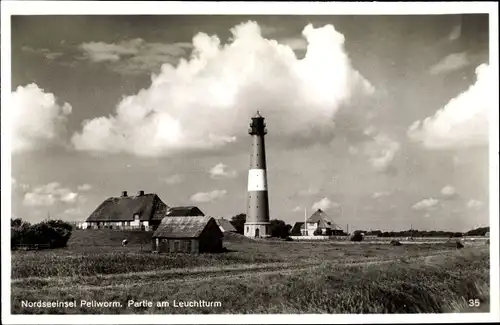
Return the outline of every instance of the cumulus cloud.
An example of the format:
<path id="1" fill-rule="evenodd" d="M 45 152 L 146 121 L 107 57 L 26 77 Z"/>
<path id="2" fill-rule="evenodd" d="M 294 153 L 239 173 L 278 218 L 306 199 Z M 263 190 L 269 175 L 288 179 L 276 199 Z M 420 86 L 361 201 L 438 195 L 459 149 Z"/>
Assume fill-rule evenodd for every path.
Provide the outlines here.
<path id="1" fill-rule="evenodd" d="M 218 163 L 209 170 L 210 177 L 215 179 L 218 178 L 232 178 L 236 177 L 237 173 L 236 171 L 232 170 L 228 170 L 228 166 L 222 163 Z"/>
<path id="2" fill-rule="evenodd" d="M 463 68 L 470 65 L 471 63 L 467 55 L 464 51 L 463 53 L 454 53 L 450 54 L 432 66 L 429 71 L 431 75 L 436 75 L 453 71 Z"/>
<path id="3" fill-rule="evenodd" d="M 49 206 L 53 205 L 56 201 L 55 197 L 51 194 L 42 194 L 29 192 L 25 194 L 23 202 L 25 206 Z"/>
<path id="4" fill-rule="evenodd" d="M 11 186 L 12 190 L 16 190 L 19 189 L 25 191 L 29 189 L 30 185 L 28 184 L 23 183 L 19 183 L 15 178 L 11 177 Z"/>
<path id="5" fill-rule="evenodd" d="M 199 192 L 191 196 L 190 200 L 194 202 L 203 202 L 201 203 L 212 202 L 218 200 L 222 198 L 227 194 L 227 190 L 221 190 L 217 189 L 209 192 Z"/>
<path id="6" fill-rule="evenodd" d="M 81 184 L 83 185 L 79 185 L 77 188 L 78 191 L 88 191 L 92 189 L 92 186 L 89 184 Z"/>
<path id="7" fill-rule="evenodd" d="M 178 174 L 175 174 L 164 178 L 162 178 L 162 181 L 169 185 L 173 185 L 182 183 L 184 181 L 184 177 L 182 175 Z"/>
<path id="8" fill-rule="evenodd" d="M 303 209 L 299 206 L 297 206 L 291 210 L 294 212 L 297 212 L 302 210 Z"/>
<path id="9" fill-rule="evenodd" d="M 482 64 L 476 70 L 477 80 L 471 87 L 448 102 L 442 109 L 438 110 L 434 116 L 428 117 L 422 121 L 417 121 L 412 124 L 408 131 L 408 135 L 412 140 L 420 143 L 425 147 L 431 149 L 440 149 L 459 148 L 484 145 L 488 144 L 488 129 L 489 111 L 495 109 L 493 97 L 497 90 L 494 79 L 494 71 L 487 64 Z"/>
<path id="10" fill-rule="evenodd" d="M 454 187 L 450 185 L 447 185 L 441 189 L 441 194 L 446 198 L 452 198 L 456 196 L 457 195 L 456 191 Z"/>
<path id="11" fill-rule="evenodd" d="M 71 203 L 75 203 L 79 197 L 78 193 L 72 191 L 70 188 L 62 187 L 60 183 L 56 182 L 52 182 L 45 185 L 34 188 L 32 191 L 25 193 L 23 204 L 27 206 L 49 206 L 53 205 L 58 202 Z"/>
<path id="12" fill-rule="evenodd" d="M 379 192 L 374 192 L 372 196 L 373 199 L 376 199 L 389 196 L 391 195 L 391 192 L 383 191 Z"/>
<path id="13" fill-rule="evenodd" d="M 421 201 L 420 201 L 411 207 L 414 209 L 417 210 L 430 210 L 435 208 L 439 202 L 439 200 L 432 198 L 427 198 L 429 199 L 424 199 Z"/>
<path id="14" fill-rule="evenodd" d="M 365 145 L 365 154 L 369 157 L 369 161 L 373 168 L 377 171 L 383 172 L 387 172 L 392 165 L 392 163 L 396 155 L 400 148 L 400 144 L 387 135 L 382 133 L 379 133 L 373 137 L 373 140 L 369 142 Z"/>
<path id="15" fill-rule="evenodd" d="M 43 147 L 48 144 L 59 142 L 65 130 L 66 117 L 71 113 L 72 109 L 71 105 L 67 103 L 61 105 L 57 103 L 54 95 L 50 93 L 46 93 L 35 84 L 30 84 L 26 86 L 19 86 L 12 94 L 12 151 L 15 153 L 28 151 Z"/>
<path id="16" fill-rule="evenodd" d="M 319 130 L 330 130 L 333 126 L 333 119 L 341 105 L 348 103 L 353 96 L 373 93 L 374 88 L 358 71 L 354 70 L 344 47 L 344 37 L 331 24 L 318 28 L 309 25 L 304 28 L 303 33 L 308 45 L 305 57 L 299 60 L 291 48 L 276 41 L 263 38 L 259 26 L 254 22 L 246 22 L 231 29 L 233 37 L 228 44 L 222 44 L 218 37 L 199 32 L 193 39 L 193 51 L 189 60 L 181 59 L 177 66 L 167 63 L 163 65 L 160 74 L 152 76 L 152 86 L 124 99 L 118 104 L 115 115 L 84 121 L 82 132 L 74 134 L 72 141 L 77 150 L 97 151 L 114 153 L 125 152 L 143 156 L 165 156 L 179 150 L 219 148 L 237 140 L 241 136 L 247 136 L 248 120 L 258 108 L 282 136 L 297 135 L 306 137 Z"/>
<path id="17" fill-rule="evenodd" d="M 171 44 L 155 43 L 149 43 L 142 39 L 139 38 L 135 39 L 122 41 L 118 43 L 90 42 L 81 44 L 79 48 L 83 55 L 80 59 L 85 59 L 95 63 L 104 62 L 108 63 L 107 66 L 117 72 L 125 74 L 132 74 L 157 71 L 163 63 L 177 63 L 180 57 L 185 56 L 192 47 L 191 43 L 175 43 Z"/>
<path id="18" fill-rule="evenodd" d="M 482 207 L 484 204 L 483 202 L 478 200 L 472 199 L 467 202 L 467 207 L 471 209 L 478 208 Z"/>
<path id="19" fill-rule="evenodd" d="M 316 202 L 312 205 L 312 209 L 315 210 L 319 209 L 324 210 L 324 211 L 335 207 L 339 207 L 340 205 L 341 204 L 331 201 L 329 198 L 325 197 L 320 200 Z"/>
<path id="20" fill-rule="evenodd" d="M 281 44 L 287 45 L 289 47 L 293 50 L 295 51 L 302 50 L 306 50 L 308 45 L 306 40 L 303 38 L 296 37 L 293 37 L 289 38 L 284 38 L 279 40 Z"/>

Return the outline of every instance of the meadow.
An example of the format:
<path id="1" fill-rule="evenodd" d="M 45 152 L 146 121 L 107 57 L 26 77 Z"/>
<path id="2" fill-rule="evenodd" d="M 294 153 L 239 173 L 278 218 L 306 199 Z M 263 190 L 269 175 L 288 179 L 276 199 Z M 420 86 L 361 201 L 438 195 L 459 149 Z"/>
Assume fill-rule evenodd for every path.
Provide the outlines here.
<path id="1" fill-rule="evenodd" d="M 488 311 L 489 305 L 489 246 L 485 242 L 470 244 L 460 250 L 456 249 L 454 241 L 412 245 L 392 246 L 385 243 L 352 243 L 329 241 L 316 242 L 254 241 L 239 235 L 228 235 L 224 240 L 227 253 L 194 255 L 182 254 L 151 254 L 147 236 L 141 233 L 101 230 L 97 231 L 75 231 L 67 248 L 34 252 L 15 251 L 12 255 L 12 293 L 11 300 L 13 313 L 199 313 L 391 313 Z M 38 301 L 110 301 L 119 302 L 122 306 L 106 308 L 78 306 L 71 308 L 34 308 L 22 306 L 21 300 Z M 220 302 L 221 306 L 180 308 L 172 306 L 174 302 L 200 300 Z M 127 306 L 129 300 L 139 301 L 147 300 L 153 303 L 152 307 Z M 479 307 L 468 307 L 468 299 L 479 299 Z M 129 247 L 120 247 L 125 235 L 130 240 Z M 170 301 L 170 306 L 156 306 L 159 301 Z"/>

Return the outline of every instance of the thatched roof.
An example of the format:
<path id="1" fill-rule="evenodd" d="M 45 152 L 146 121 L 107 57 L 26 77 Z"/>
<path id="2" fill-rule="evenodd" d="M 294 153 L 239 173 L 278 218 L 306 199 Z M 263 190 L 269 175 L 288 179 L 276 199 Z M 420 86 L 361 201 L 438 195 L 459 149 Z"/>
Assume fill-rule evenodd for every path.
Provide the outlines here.
<path id="1" fill-rule="evenodd" d="M 87 222 L 94 221 L 104 222 L 127 221 L 134 221 L 134 214 L 138 214 L 141 221 L 160 220 L 165 216 L 167 206 L 156 194 L 152 193 L 138 196 L 116 197 L 112 197 L 107 199 L 97 207 L 87 219 Z"/>
<path id="2" fill-rule="evenodd" d="M 168 238 L 198 238 L 210 222 L 215 222 L 214 218 L 207 216 L 184 216 L 182 217 L 167 217 L 163 218 L 160 224 L 155 232 L 154 231 L 153 237 Z"/>
<path id="3" fill-rule="evenodd" d="M 170 207 L 167 211 L 166 216 L 204 216 L 204 214 L 198 207 L 194 206 L 183 206 L 179 207 Z"/>
<path id="4" fill-rule="evenodd" d="M 236 232 L 236 230 L 229 220 L 222 218 L 218 218 L 220 219 L 216 219 L 217 224 L 221 229 L 221 231 L 226 232 Z"/>
<path id="5" fill-rule="evenodd" d="M 329 217 L 320 209 L 319 209 L 310 216 L 307 220 L 308 223 L 318 223 L 318 227 L 323 228 L 329 228 L 333 230 L 342 230 L 340 226 L 331 221 Z"/>

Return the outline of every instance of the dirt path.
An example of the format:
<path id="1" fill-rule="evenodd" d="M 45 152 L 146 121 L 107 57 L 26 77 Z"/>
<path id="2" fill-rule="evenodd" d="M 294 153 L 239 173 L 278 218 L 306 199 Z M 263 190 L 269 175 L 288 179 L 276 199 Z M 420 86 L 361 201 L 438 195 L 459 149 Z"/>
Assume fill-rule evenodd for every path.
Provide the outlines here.
<path id="1" fill-rule="evenodd" d="M 311 263 L 272 263 L 257 265 L 241 265 L 229 267 L 208 267 L 188 270 L 184 269 L 175 269 L 160 271 L 154 271 L 86 277 L 76 278 L 72 277 L 64 278 L 36 278 L 17 279 L 12 282 L 12 286 L 23 291 L 47 291 L 102 290 L 118 288 L 125 289 L 130 289 L 157 284 L 160 278 L 163 285 L 186 283 L 192 283 L 224 279 L 233 279 L 274 275 L 288 275 L 321 267 L 325 264 Z M 396 259 L 377 259 L 350 261 L 342 263 L 334 263 L 326 260 L 326 264 L 334 266 L 351 267 L 384 264 L 396 262 Z M 405 257 L 407 262 L 448 255 L 455 250 L 440 252 L 436 254 Z"/>

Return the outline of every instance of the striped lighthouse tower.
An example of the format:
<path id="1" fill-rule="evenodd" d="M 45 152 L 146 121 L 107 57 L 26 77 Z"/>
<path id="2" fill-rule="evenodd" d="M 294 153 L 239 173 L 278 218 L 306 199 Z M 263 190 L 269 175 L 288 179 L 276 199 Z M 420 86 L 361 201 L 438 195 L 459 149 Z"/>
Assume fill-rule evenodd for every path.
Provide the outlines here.
<path id="1" fill-rule="evenodd" d="M 263 118 L 257 110 L 256 116 L 252 118 L 250 125 L 249 133 L 252 137 L 251 146 L 249 174 L 248 173 L 247 218 L 244 228 L 244 235 L 248 237 L 270 237 L 269 209 L 267 185 L 266 160 L 265 149 L 265 142 L 264 137 L 267 132 L 266 126 Z"/>

